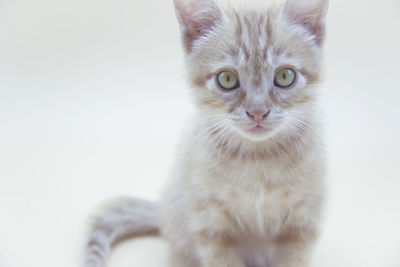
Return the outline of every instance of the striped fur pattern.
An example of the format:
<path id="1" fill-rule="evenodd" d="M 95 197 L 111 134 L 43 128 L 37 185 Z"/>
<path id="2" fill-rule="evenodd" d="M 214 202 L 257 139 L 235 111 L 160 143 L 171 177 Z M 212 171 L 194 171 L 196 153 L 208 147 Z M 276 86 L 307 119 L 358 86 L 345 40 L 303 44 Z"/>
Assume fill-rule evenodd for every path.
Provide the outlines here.
<path id="1" fill-rule="evenodd" d="M 285 4 L 269 7 L 245 8 L 222 7 L 213 0 L 175 0 L 176 14 L 181 27 L 187 70 L 187 77 L 197 109 L 197 114 L 188 125 L 181 142 L 171 181 L 166 187 L 158 209 L 154 204 L 135 200 L 123 201 L 112 206 L 99 215 L 91 233 L 88 248 L 88 267 L 102 267 L 110 247 L 115 241 L 128 236 L 159 232 L 171 245 L 171 267 L 303 267 L 308 266 L 313 245 L 317 239 L 324 196 L 325 155 L 319 120 L 317 90 L 321 77 L 321 65 L 323 42 L 325 35 L 325 17 L 328 4 L 327 0 L 286 0 Z M 240 87 L 230 91 L 222 90 L 217 82 L 218 72 L 228 70 L 235 74 L 240 81 Z M 279 88 L 274 82 L 275 75 L 280 68 L 292 68 L 296 74 L 295 83 L 289 88 Z M 249 115 L 259 111 L 268 111 L 266 117 L 257 122 Z"/>
<path id="2" fill-rule="evenodd" d="M 90 267 L 99 267 L 104 266 L 112 246 L 127 238 L 143 235 L 157 235 L 159 232 L 159 214 L 158 207 L 152 202 L 130 198 L 121 198 L 110 202 L 99 210 L 92 219 L 91 230 L 85 255 L 85 266 Z"/>

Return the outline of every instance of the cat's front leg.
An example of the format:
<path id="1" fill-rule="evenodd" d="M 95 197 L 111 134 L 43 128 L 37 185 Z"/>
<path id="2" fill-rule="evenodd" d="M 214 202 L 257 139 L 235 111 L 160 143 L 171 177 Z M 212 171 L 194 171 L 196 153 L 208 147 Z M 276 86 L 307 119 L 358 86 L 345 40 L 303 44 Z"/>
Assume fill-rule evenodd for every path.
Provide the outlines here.
<path id="1" fill-rule="evenodd" d="M 246 267 L 246 266 L 242 259 L 238 256 L 236 246 L 234 242 L 228 238 L 220 236 L 210 236 L 205 233 L 198 233 L 195 238 L 197 253 L 199 255 L 200 261 L 202 267 Z"/>
<path id="2" fill-rule="evenodd" d="M 237 233 L 234 221 L 225 204 L 214 199 L 200 199 L 195 207 L 197 207 L 197 210 L 193 211 L 193 221 L 190 228 L 193 229 L 190 234 L 196 250 L 195 253 L 198 256 L 201 267 L 244 267 L 246 266 L 243 260 L 238 254 L 238 242 L 236 237 Z"/>
<path id="3" fill-rule="evenodd" d="M 310 227 L 305 228 L 292 228 L 284 232 L 279 236 L 275 242 L 276 254 L 272 267 L 306 267 L 310 265 L 311 252 L 315 242 L 317 235 L 317 230 Z"/>

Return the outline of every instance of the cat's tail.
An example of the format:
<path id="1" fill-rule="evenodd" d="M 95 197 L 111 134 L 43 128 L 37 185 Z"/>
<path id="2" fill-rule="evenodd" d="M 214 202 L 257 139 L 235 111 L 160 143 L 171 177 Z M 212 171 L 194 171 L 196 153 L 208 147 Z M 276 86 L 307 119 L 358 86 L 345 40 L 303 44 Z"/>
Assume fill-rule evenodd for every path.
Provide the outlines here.
<path id="1" fill-rule="evenodd" d="M 107 259 L 111 247 L 120 241 L 127 238 L 143 235 L 155 235 L 159 234 L 158 208 L 155 203 L 147 201 L 129 198 L 119 199 L 110 203 L 98 212 L 94 217 L 90 232 L 89 239 L 86 246 L 85 267 L 103 267 Z"/>

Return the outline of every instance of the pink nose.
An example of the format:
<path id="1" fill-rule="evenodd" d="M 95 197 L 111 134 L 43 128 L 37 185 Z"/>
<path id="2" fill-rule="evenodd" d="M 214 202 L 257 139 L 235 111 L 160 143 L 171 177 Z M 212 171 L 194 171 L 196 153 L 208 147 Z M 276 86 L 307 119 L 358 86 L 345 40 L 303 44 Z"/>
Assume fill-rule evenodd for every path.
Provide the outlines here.
<path id="1" fill-rule="evenodd" d="M 250 112 L 246 111 L 247 114 L 250 119 L 258 123 L 262 122 L 268 116 L 270 112 L 270 110 L 264 110 L 262 111 L 258 110 L 256 111 L 252 111 Z"/>

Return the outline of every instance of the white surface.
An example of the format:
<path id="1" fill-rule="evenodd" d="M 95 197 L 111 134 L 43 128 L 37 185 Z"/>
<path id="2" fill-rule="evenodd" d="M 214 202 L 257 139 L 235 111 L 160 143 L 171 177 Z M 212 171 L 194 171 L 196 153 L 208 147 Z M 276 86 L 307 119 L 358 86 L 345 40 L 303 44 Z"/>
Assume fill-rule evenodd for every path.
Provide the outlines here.
<path id="1" fill-rule="evenodd" d="M 0 267 L 54 266 L 63 267 L 78 266 L 86 219 L 96 205 L 113 196 L 126 195 L 157 199 L 173 158 L 175 144 L 191 106 L 182 77 L 182 58 L 177 26 L 171 1 L 100 0 L 2 0 L 0 6 Z M 327 79 L 321 91 L 325 111 L 329 157 L 329 173 L 330 195 L 322 239 L 315 252 L 315 267 L 400 267 L 400 199 L 399 142 L 400 56 L 400 4 L 398 0 L 333 0 L 329 16 L 329 35 L 326 55 Z M 117 248 L 111 258 L 110 267 L 145 266 L 163 266 L 168 250 L 162 241 L 155 239 L 129 241 Z"/>

